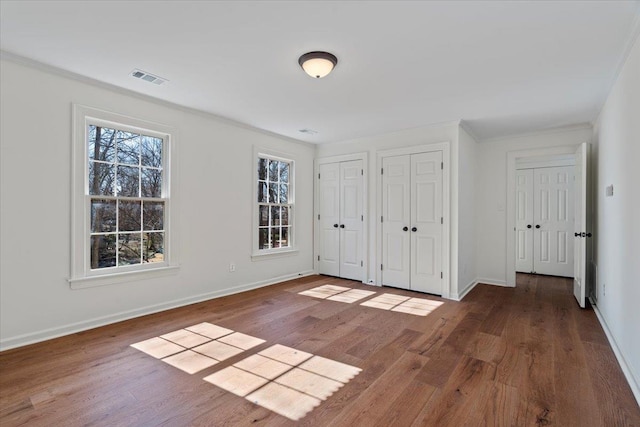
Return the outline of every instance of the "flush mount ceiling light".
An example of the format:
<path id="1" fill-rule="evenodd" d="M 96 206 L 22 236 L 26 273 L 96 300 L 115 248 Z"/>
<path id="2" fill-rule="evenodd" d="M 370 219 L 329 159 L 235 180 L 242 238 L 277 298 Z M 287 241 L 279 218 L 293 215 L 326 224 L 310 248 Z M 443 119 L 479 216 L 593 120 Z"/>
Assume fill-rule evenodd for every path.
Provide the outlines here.
<path id="1" fill-rule="evenodd" d="M 314 51 L 302 55 L 299 59 L 299 64 L 308 75 L 315 78 L 321 78 L 329 74 L 334 68 L 338 61 L 336 56 L 328 52 Z"/>

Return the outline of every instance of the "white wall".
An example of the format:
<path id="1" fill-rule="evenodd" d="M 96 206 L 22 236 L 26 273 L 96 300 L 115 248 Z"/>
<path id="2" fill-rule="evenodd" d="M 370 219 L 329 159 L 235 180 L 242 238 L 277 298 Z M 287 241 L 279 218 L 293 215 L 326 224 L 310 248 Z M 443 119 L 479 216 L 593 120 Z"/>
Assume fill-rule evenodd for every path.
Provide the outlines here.
<path id="1" fill-rule="evenodd" d="M 380 260 L 377 260 L 377 203 L 380 203 L 377 193 L 378 189 L 377 153 L 382 150 L 386 150 L 447 142 L 451 143 L 451 151 L 449 160 L 451 169 L 451 201 L 450 205 L 451 219 L 450 275 L 451 285 L 449 290 L 451 297 L 456 297 L 458 293 L 458 250 L 457 246 L 458 238 L 458 197 L 458 140 L 459 124 L 455 122 L 408 130 L 335 143 L 318 145 L 316 152 L 318 158 L 357 153 L 367 152 L 369 161 L 368 193 L 369 203 L 368 209 L 369 217 L 369 235 L 368 262 L 369 268 L 367 281 L 375 281 L 376 273 L 376 267 L 380 265 Z"/>
<path id="2" fill-rule="evenodd" d="M 67 75 L 3 58 L 1 65 L 1 182 L 0 347 L 7 348 L 186 303 L 244 289 L 313 270 L 312 218 L 313 213 L 313 147 L 236 125 L 224 120 L 71 78 Z M 177 216 L 181 267 L 175 276 L 71 291 L 69 284 L 70 253 L 71 120 L 72 102 L 169 125 L 177 128 L 177 194 L 171 211 Z M 253 144 L 291 154 L 296 162 L 296 235 L 299 251 L 297 255 L 251 262 L 253 186 Z M 231 274 L 227 268 L 232 261 L 238 270 Z"/>
<path id="3" fill-rule="evenodd" d="M 477 276 L 476 265 L 476 212 L 477 200 L 476 184 L 477 154 L 478 145 L 476 141 L 464 128 L 460 126 L 458 141 L 458 160 L 459 173 L 458 206 L 458 293 L 457 297 L 461 296 L 475 284 Z"/>
<path id="4" fill-rule="evenodd" d="M 640 278 L 640 39 L 638 37 L 594 127 L 595 150 L 593 151 L 597 172 L 594 176 L 594 189 L 596 212 L 594 235 L 596 249 L 595 258 L 597 266 L 597 310 L 635 394 L 636 400 L 640 401 Z M 613 197 L 605 197 L 605 187 L 614 185 Z"/>
<path id="5" fill-rule="evenodd" d="M 480 282 L 504 285 L 507 281 L 506 272 L 507 228 L 507 157 L 509 152 L 537 149 L 550 147 L 571 146 L 590 141 L 592 131 L 590 125 L 577 128 L 549 133 L 544 133 L 480 142 L 476 148 L 476 204 L 475 208 L 477 236 L 476 261 L 477 277 Z"/>

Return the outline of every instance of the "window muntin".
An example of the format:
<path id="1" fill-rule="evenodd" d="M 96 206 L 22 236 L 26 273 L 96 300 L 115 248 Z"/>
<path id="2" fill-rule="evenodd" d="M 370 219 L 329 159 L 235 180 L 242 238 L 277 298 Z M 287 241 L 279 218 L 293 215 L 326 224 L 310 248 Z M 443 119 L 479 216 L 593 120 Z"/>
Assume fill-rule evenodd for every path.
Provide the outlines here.
<path id="1" fill-rule="evenodd" d="M 90 271 L 121 268 L 152 263 L 165 264 L 165 231 L 166 200 L 163 196 L 165 184 L 163 158 L 166 137 L 139 132 L 115 125 L 88 121 L 86 130 L 87 157 L 86 195 L 90 213 L 88 262 Z"/>
<path id="2" fill-rule="evenodd" d="M 257 251 L 269 251 L 287 249 L 292 248 L 292 220 L 293 204 L 291 174 L 293 162 L 286 159 L 276 158 L 260 154 L 257 160 L 257 179 L 258 228 Z"/>

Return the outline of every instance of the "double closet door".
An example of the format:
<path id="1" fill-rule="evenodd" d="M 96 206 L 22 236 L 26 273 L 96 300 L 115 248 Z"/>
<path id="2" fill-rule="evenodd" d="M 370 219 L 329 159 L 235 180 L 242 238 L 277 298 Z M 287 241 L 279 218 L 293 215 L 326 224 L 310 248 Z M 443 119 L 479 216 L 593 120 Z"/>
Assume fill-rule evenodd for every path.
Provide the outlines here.
<path id="1" fill-rule="evenodd" d="M 431 152 L 407 155 L 384 157 L 382 163 L 382 261 L 381 270 L 382 284 L 396 287 L 441 295 L 443 282 L 442 273 L 443 197 L 442 182 L 442 151 Z"/>
<path id="2" fill-rule="evenodd" d="M 573 266 L 574 260 L 573 249 L 574 215 L 573 210 L 574 166 L 563 166 L 516 170 L 516 271 L 520 272 L 569 277 L 573 277 Z"/>
<path id="3" fill-rule="evenodd" d="M 363 281 L 363 247 L 362 243 L 363 223 L 363 160 L 355 160 L 342 162 L 319 164 L 319 239 L 318 272 L 322 274 Z"/>

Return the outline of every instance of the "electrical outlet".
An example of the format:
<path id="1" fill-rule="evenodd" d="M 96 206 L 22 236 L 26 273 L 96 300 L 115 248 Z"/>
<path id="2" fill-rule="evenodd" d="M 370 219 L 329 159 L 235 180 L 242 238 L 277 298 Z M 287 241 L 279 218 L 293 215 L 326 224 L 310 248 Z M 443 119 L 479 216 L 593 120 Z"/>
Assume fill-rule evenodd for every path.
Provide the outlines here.
<path id="1" fill-rule="evenodd" d="M 229 266 L 229 272 L 235 272 L 236 270 L 236 265 L 234 263 L 230 263 Z"/>

